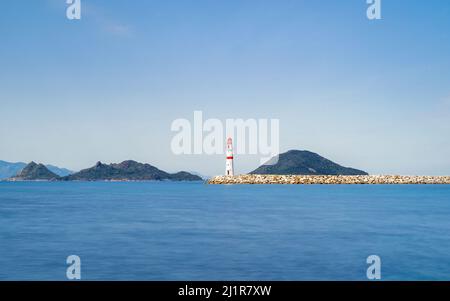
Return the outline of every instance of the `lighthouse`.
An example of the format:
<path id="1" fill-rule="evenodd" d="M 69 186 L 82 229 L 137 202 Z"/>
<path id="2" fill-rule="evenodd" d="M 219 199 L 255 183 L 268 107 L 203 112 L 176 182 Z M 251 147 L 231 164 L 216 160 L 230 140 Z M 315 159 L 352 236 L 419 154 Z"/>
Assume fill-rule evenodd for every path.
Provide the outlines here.
<path id="1" fill-rule="evenodd" d="M 232 176 L 234 175 L 233 160 L 233 153 L 232 142 L 232 138 L 228 138 L 227 141 L 226 160 L 226 170 L 225 175 L 228 176 Z"/>

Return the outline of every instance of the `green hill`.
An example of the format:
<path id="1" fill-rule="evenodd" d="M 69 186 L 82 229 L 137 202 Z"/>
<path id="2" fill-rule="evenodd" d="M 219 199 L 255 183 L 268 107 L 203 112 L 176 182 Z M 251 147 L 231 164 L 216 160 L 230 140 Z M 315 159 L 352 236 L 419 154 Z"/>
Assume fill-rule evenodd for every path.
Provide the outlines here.
<path id="1" fill-rule="evenodd" d="M 9 180 L 14 181 L 27 181 L 50 180 L 54 180 L 60 177 L 56 174 L 50 171 L 46 166 L 42 164 L 38 164 L 34 162 L 32 162 L 27 165 L 15 176 L 9 179 Z"/>
<path id="2" fill-rule="evenodd" d="M 135 181 L 161 180 L 184 181 L 199 181 L 203 180 L 199 177 L 186 172 L 180 172 L 175 174 L 171 174 L 161 170 L 149 164 L 145 164 L 130 160 L 117 164 L 104 164 L 98 161 L 95 166 L 65 177 L 62 177 L 61 180 L 68 181 Z"/>
<path id="3" fill-rule="evenodd" d="M 292 150 L 279 155 L 278 162 L 272 165 L 268 164 L 263 165 L 250 173 L 253 174 L 267 174 L 290 175 L 367 175 L 368 173 L 364 171 L 352 168 L 344 167 L 313 152 L 296 150 Z"/>

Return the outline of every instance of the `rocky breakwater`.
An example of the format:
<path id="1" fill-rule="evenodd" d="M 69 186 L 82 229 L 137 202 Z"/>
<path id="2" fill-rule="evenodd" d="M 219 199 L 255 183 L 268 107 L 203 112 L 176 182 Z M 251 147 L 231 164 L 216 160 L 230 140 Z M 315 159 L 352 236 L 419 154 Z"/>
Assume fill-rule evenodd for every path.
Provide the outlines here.
<path id="1" fill-rule="evenodd" d="M 250 175 L 226 176 L 217 176 L 208 180 L 208 184 L 450 184 L 450 176 L 410 176 L 388 175 L 356 175 L 352 176 L 334 175 L 264 175 L 252 174 Z"/>

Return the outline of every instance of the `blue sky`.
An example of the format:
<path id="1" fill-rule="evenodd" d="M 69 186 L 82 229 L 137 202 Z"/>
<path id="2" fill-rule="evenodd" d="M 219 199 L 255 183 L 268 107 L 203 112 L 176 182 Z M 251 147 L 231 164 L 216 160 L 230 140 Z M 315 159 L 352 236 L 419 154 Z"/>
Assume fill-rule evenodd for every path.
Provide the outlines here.
<path id="1" fill-rule="evenodd" d="M 0 26 L 0 159 L 8 161 L 37 161 L 78 170 L 93 165 L 96 161 L 113 162 L 130 159 L 146 162 L 170 171 L 180 170 L 197 171 L 209 175 L 224 173 L 224 156 L 175 156 L 170 149 L 170 141 L 175 134 L 169 130 L 172 120 L 179 118 L 193 119 L 193 110 L 202 110 L 205 118 L 279 118 L 281 150 L 304 149 L 316 152 L 339 163 L 375 173 L 418 174 L 450 174 L 450 2 L 438 0 L 382 1 L 382 20 L 369 21 L 366 16 L 366 0 L 335 1 L 331 0 L 185 0 L 151 1 L 82 0 L 82 19 L 76 22 L 65 19 L 66 0 L 2 1 Z M 258 158 L 244 156 L 235 162 L 238 172 L 247 172 L 258 166 Z"/>

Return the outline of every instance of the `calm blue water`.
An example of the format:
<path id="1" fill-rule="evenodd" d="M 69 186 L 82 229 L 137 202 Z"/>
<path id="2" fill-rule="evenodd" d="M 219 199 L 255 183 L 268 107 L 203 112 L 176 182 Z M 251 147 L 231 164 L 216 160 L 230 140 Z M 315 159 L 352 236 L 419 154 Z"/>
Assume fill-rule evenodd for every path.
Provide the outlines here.
<path id="1" fill-rule="evenodd" d="M 66 276 L 66 257 L 74 253 L 82 258 L 82 278 L 88 280 L 366 280 L 366 257 L 375 253 L 382 258 L 382 279 L 420 280 L 437 279 L 450 280 L 450 186 L 299 186 L 295 185 L 279 186 L 212 186 L 198 183 L 0 183 L 0 280 L 64 280 Z"/>

